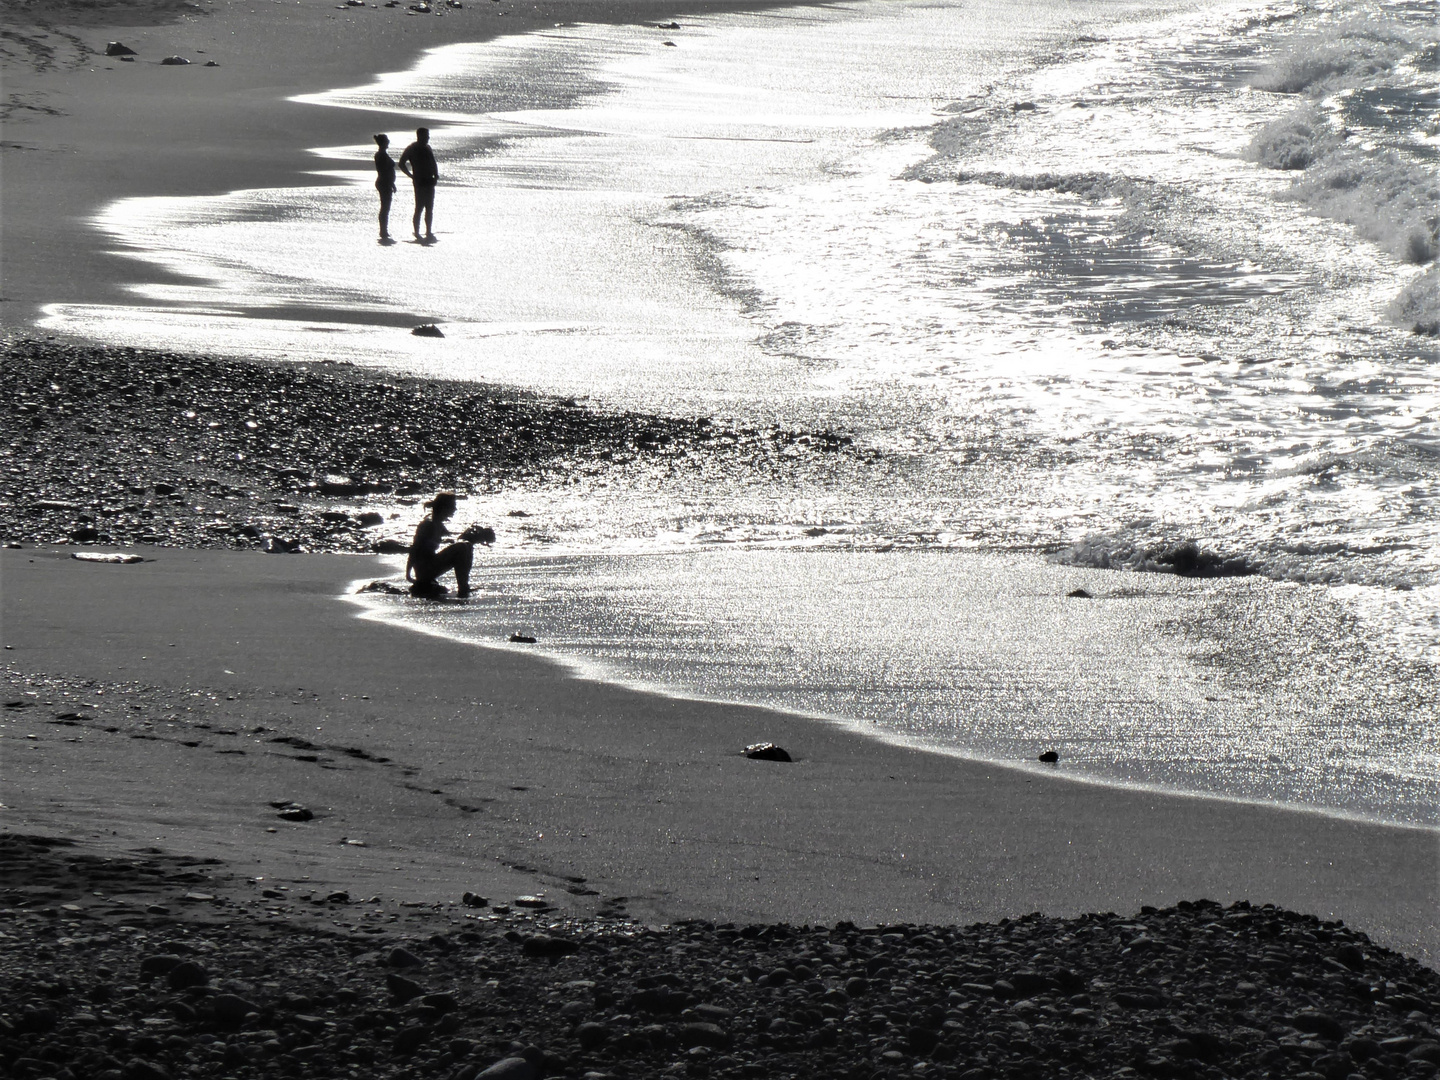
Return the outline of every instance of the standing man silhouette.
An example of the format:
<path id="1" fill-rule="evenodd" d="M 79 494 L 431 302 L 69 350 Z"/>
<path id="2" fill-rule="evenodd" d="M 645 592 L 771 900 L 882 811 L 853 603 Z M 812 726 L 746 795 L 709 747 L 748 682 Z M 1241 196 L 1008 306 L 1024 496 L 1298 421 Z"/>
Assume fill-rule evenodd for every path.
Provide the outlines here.
<path id="1" fill-rule="evenodd" d="M 425 223 L 424 241 L 433 241 L 432 223 L 435 188 L 438 180 L 438 168 L 434 154 L 429 145 L 429 129 L 421 127 L 416 130 L 416 140 L 405 149 L 399 161 L 399 168 L 414 182 L 415 208 L 413 219 L 413 230 L 416 238 L 421 240 L 420 223 L 423 212 Z"/>
<path id="2" fill-rule="evenodd" d="M 379 218 L 379 239 L 383 242 L 389 240 L 388 221 L 393 194 L 396 190 L 396 164 L 388 153 L 389 140 L 386 134 L 378 134 L 373 137 L 378 149 L 374 156 L 376 175 L 375 185 L 380 199 Z"/>

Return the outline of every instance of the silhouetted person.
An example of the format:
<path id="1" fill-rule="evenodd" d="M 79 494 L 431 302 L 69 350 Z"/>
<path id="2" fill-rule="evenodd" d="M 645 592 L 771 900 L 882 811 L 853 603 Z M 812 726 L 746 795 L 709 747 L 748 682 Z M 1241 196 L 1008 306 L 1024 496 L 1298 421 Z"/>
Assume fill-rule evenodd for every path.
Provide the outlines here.
<path id="1" fill-rule="evenodd" d="M 473 559 L 473 543 L 478 542 L 488 544 L 494 541 L 495 535 L 492 529 L 476 526 L 468 527 L 453 544 L 439 546 L 450 533 L 445 523 L 456 511 L 456 497 L 453 492 L 441 491 L 426 506 L 431 512 L 418 524 L 407 560 L 406 578 L 413 581 L 412 594 L 433 596 L 443 592 L 436 579 L 452 569 L 456 576 L 458 596 L 470 595 L 469 576 Z"/>
<path id="2" fill-rule="evenodd" d="M 388 220 L 391 207 L 392 196 L 396 190 L 396 164 L 388 152 L 389 140 L 386 134 L 378 134 L 373 137 L 378 149 L 374 156 L 376 175 L 375 185 L 380 199 L 379 218 L 379 236 L 382 241 L 390 239 L 388 231 Z"/>
<path id="3" fill-rule="evenodd" d="M 425 240 L 433 240 L 432 223 L 435 188 L 438 181 L 438 167 L 434 154 L 429 145 L 429 129 L 420 127 L 416 132 L 416 140 L 405 149 L 399 161 L 399 168 L 414 182 L 415 208 L 413 219 L 413 229 L 416 239 L 421 238 L 420 227 L 422 212 L 425 220 Z"/>

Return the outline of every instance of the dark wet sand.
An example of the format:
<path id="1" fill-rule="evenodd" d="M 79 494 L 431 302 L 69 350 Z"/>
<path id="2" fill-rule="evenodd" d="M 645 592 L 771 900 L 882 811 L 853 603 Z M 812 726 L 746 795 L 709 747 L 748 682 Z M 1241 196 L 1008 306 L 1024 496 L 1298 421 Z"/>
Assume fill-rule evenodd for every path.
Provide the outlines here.
<path id="1" fill-rule="evenodd" d="M 63 549 L 3 552 L 5 661 L 10 672 L 98 680 L 99 695 L 74 682 L 39 685 L 35 708 L 6 711 L 5 800 L 12 829 L 101 834 L 293 873 L 350 889 L 399 878 L 420 897 L 454 899 L 462 891 L 544 890 L 579 913 L 599 900 L 563 892 L 567 877 L 585 877 L 601 896 L 628 896 L 638 918 L 963 923 L 1031 913 L 1129 912 L 1186 899 L 1268 902 L 1354 925 L 1382 943 L 1433 963 L 1440 943 L 1435 924 L 1440 835 L 1278 808 L 1098 787 L 888 746 L 821 722 L 740 706 L 679 700 L 571 678 L 555 664 L 508 649 L 480 649 L 358 619 L 339 596 L 352 582 L 394 572 L 378 558 L 150 550 L 141 566 L 85 566 Z M 778 741 L 800 759 L 792 765 L 747 761 L 737 750 L 760 739 Z M 279 823 L 269 802 L 293 799 L 317 810 L 315 822 Z M 46 723 L 60 710 L 79 714 L 74 727 Z"/>

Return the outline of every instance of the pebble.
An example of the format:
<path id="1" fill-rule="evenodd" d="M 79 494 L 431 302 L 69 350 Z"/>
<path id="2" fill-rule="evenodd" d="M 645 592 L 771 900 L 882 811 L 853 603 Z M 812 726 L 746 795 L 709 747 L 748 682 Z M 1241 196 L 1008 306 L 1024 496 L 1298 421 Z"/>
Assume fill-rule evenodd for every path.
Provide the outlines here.
<path id="1" fill-rule="evenodd" d="M 600 411 L 569 401 L 479 385 L 467 390 L 363 372 L 201 358 L 172 352 L 86 346 L 23 338 L 0 345 L 0 393 L 6 400 L 33 403 L 34 411 L 0 410 L 0 444 L 7 445 L 13 470 L 0 476 L 0 526 L 7 540 L 49 544 L 76 533 L 75 543 L 150 544 L 204 548 L 258 548 L 278 555 L 302 551 L 404 552 L 419 514 L 386 537 L 377 511 L 343 504 L 372 495 L 395 499 L 446 488 L 465 490 L 545 485 L 583 473 L 597 483 L 608 473 L 657 472 L 672 484 L 686 477 L 704 484 L 718 463 L 738 471 L 834 473 L 837 453 L 867 464 L 875 455 L 855 453 L 849 437 L 838 433 L 729 428 L 707 420 Z M 84 447 L 85 469 L 70 466 L 78 447 Z M 378 423 L 387 433 L 378 453 L 373 434 Z M 97 427 L 96 415 L 125 418 Z"/>
<path id="2" fill-rule="evenodd" d="M 792 762 L 792 757 L 786 750 L 771 742 L 762 742 L 746 746 L 744 750 L 744 756 L 753 760 L 759 760 L 781 762 Z"/>

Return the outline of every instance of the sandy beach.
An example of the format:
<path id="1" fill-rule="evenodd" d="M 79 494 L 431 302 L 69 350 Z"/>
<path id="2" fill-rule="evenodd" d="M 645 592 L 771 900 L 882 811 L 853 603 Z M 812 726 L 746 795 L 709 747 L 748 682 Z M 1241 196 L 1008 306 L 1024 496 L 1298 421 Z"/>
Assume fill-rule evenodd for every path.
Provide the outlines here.
<path id="1" fill-rule="evenodd" d="M 6 753 L 16 772 L 7 801 L 26 828 L 113 819 L 131 828 L 130 839 L 190 853 L 309 864 L 311 879 L 360 891 L 398 864 L 422 896 L 450 900 L 468 889 L 503 893 L 516 864 L 533 868 L 530 892 L 547 889 L 568 905 L 595 902 L 563 894 L 566 878 L 581 875 L 603 896 L 629 896 L 629 911 L 649 922 L 692 917 L 754 921 L 967 922 L 1042 912 L 1130 911 L 1195 898 L 1277 904 L 1354 924 L 1382 943 L 1426 957 L 1436 956 L 1434 832 L 1362 824 L 1299 811 L 1081 785 L 882 745 L 818 722 L 753 709 L 656 697 L 567 677 L 552 664 L 507 648 L 475 649 L 354 619 L 337 597 L 357 582 L 395 572 L 371 559 L 155 550 L 138 566 L 85 566 L 63 549 L 5 551 L 7 660 L 15 693 L 28 672 L 49 672 L 111 688 L 87 710 L 48 691 L 50 705 L 13 712 L 8 737 L 43 743 L 43 765 L 21 767 L 31 747 Z M 324 816 L 277 832 L 272 801 L 296 800 Z M 739 750 L 757 741 L 776 741 L 801 760 L 789 765 L 746 760 Z M 151 687 L 167 704 L 131 706 L 129 686 Z M 81 712 L 80 729 L 49 724 L 57 710 Z M 111 771 L 112 783 L 93 784 L 93 768 Z M 363 850 L 340 845 L 341 837 L 365 839 Z"/>

